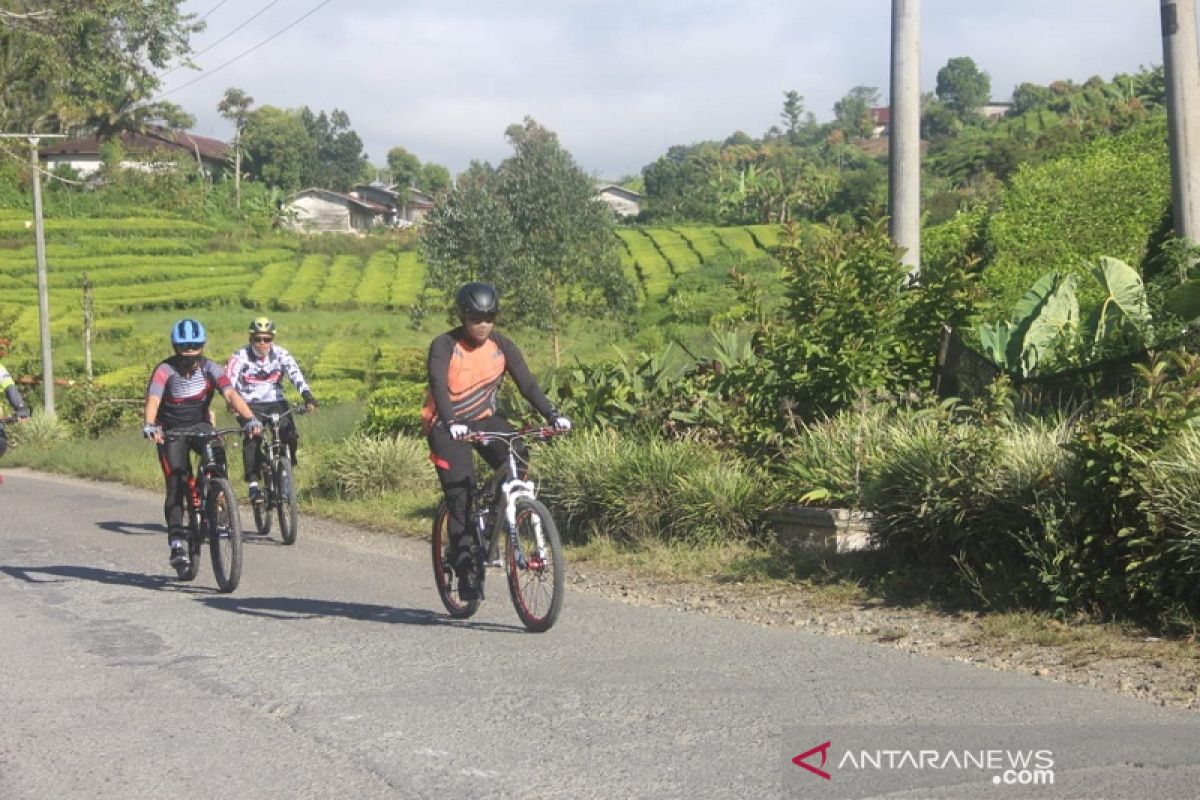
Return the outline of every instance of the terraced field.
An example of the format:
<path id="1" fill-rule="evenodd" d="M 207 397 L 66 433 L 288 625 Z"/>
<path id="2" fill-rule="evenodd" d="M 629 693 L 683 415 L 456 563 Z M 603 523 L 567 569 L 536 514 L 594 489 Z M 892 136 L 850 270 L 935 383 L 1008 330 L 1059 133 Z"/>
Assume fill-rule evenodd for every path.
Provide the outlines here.
<path id="1" fill-rule="evenodd" d="M 296 317 L 304 327 L 323 313 L 337 313 L 312 340 L 292 346 L 317 384 L 325 383 L 329 393 L 362 392 L 357 386 L 395 374 L 399 359 L 407 358 L 405 346 L 363 340 L 364 325 L 377 333 L 392 331 L 421 293 L 426 269 L 417 252 L 385 245 L 369 255 L 302 254 L 299 240 L 280 237 L 237 243 L 223 238 L 208 226 L 185 220 L 150 217 L 118 219 L 46 219 L 46 251 L 53 336 L 70 350 L 78 348 L 84 280 L 91 284 L 95 313 L 94 339 L 101 344 L 137 337 L 143 318 L 168 319 L 185 310 L 211 318 L 242 317 L 246 309 Z M 712 258 L 761 255 L 779 241 L 774 225 L 746 228 L 672 227 L 619 229 L 622 267 L 636 286 L 641 305 L 665 302 L 677 278 Z M 28 211 L 0 209 L 0 336 L 29 343 L 38 339 L 38 309 L 34 243 Z M 119 365 L 107 372 L 113 381 L 141 381 L 143 369 Z M 119 349 L 152 349 L 126 341 Z"/>

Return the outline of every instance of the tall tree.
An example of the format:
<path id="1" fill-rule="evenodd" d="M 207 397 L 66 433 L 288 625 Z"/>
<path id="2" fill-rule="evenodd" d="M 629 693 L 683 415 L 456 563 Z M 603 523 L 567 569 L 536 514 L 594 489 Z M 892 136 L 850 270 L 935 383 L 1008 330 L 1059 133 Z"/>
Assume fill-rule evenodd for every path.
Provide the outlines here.
<path id="1" fill-rule="evenodd" d="M 449 188 L 451 184 L 450 172 L 445 166 L 427 161 L 421 167 L 417 187 L 430 194 L 435 195 Z"/>
<path id="2" fill-rule="evenodd" d="M 937 72 L 936 93 L 938 98 L 957 113 L 960 119 L 964 121 L 976 116 L 977 110 L 989 100 L 991 88 L 989 75 L 979 70 L 972 58 L 963 56 L 952 58 Z"/>
<path id="3" fill-rule="evenodd" d="M 270 186 L 293 191 L 309 186 L 310 167 L 316 160 L 316 145 L 299 112 L 266 105 L 247 112 L 243 131 L 242 140 L 247 161 L 247 172 Z"/>
<path id="4" fill-rule="evenodd" d="M 7 130 L 62 130 L 82 126 L 96 128 L 138 118 L 125 112 L 145 104 L 160 86 L 159 72 L 174 60 L 185 59 L 191 51 L 189 38 L 205 26 L 194 15 L 182 13 L 183 0 L 5 0 L 5 13 L 0 15 L 0 127 Z"/>
<path id="5" fill-rule="evenodd" d="M 249 110 L 255 100 L 239 88 L 231 87 L 226 89 L 225 93 L 217 108 L 220 114 L 233 122 L 235 127 L 234 146 L 235 207 L 240 208 L 240 180 L 242 168 L 242 154 L 241 137 Z"/>
<path id="6" fill-rule="evenodd" d="M 401 146 L 395 146 L 387 152 L 387 163 L 391 176 L 392 183 L 402 192 L 407 192 L 408 188 L 417 186 L 422 166 L 420 160 L 413 154 Z"/>
<path id="7" fill-rule="evenodd" d="M 428 266 L 425 288 L 443 296 L 451 296 L 457 287 L 466 282 L 476 280 L 491 282 L 502 292 L 506 316 L 521 317 L 519 302 L 509 303 L 510 295 L 515 302 L 519 297 L 519 284 L 513 279 L 524 271 L 511 269 L 520 252 L 520 242 L 508 205 L 498 191 L 496 170 L 486 163 L 472 162 L 445 197 L 433 209 L 427 218 L 421 241 L 424 259 Z"/>
<path id="8" fill-rule="evenodd" d="M 570 312 L 623 312 L 632 306 L 633 292 L 619 265 L 613 215 L 596 196 L 594 183 L 560 144 L 556 135 L 527 116 L 522 124 L 511 125 L 505 133 L 515 153 L 499 165 L 498 188 L 508 204 L 521 245 L 521 265 L 526 271 L 521 281 L 518 296 L 522 305 L 550 331 L 557 365 L 561 360 L 561 334 L 564 321 Z"/>
<path id="9" fill-rule="evenodd" d="M 873 128 L 872 109 L 880 104 L 880 91 L 875 87 L 859 85 L 854 87 L 833 106 L 838 128 L 848 137 L 869 137 Z"/>
<path id="10" fill-rule="evenodd" d="M 343 111 L 335 109 L 328 115 L 323 111 L 315 115 L 305 106 L 300 111 L 300 116 L 315 145 L 314 159 L 308 163 L 307 183 L 343 192 L 349 190 L 354 184 L 370 177 L 371 169 L 360 138 L 351 128 L 349 116 Z"/>
<path id="11" fill-rule="evenodd" d="M 445 294 L 467 279 L 490 280 L 500 289 L 505 316 L 550 330 L 557 363 L 561 358 L 561 331 L 568 314 L 621 314 L 632 308 L 633 292 L 619 265 L 613 215 L 596 197 L 593 183 L 561 146 L 554 134 L 527 117 L 523 124 L 510 126 L 505 133 L 515 152 L 496 169 L 477 164 L 461 176 L 428 218 L 422 241 L 428 268 L 426 286 Z"/>

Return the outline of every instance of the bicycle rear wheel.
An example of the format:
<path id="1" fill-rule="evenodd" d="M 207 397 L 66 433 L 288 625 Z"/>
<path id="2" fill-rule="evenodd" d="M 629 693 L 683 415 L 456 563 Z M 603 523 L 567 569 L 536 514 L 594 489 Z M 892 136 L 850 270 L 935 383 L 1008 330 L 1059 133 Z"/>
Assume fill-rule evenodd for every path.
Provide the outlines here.
<path id="1" fill-rule="evenodd" d="M 239 512 L 235 494 L 229 481 L 223 478 L 211 478 L 207 500 L 207 513 L 209 529 L 209 541 L 213 568 L 220 592 L 227 593 L 234 591 L 239 584 L 242 565 L 242 533 Z"/>
<path id="2" fill-rule="evenodd" d="M 279 529 L 282 540 L 285 545 L 295 544 L 297 534 L 298 512 L 291 467 L 286 458 L 281 458 L 275 462 L 275 484 L 274 489 L 275 503 L 279 521 Z"/>
<path id="3" fill-rule="evenodd" d="M 510 541 L 506 548 L 506 569 L 510 593 L 515 610 L 528 631 L 544 632 L 553 626 L 561 609 L 565 587 L 565 574 L 561 541 L 556 525 L 548 510 L 541 502 L 530 498 L 517 498 L 516 503 L 516 542 Z"/>
<path id="4" fill-rule="evenodd" d="M 435 513 L 432 535 L 432 562 L 436 586 L 442 603 L 451 617 L 459 619 L 470 617 L 477 611 L 480 603 L 478 599 L 463 601 L 458 594 L 451 559 L 453 549 L 449 534 L 449 514 L 445 501 L 440 502 Z"/>

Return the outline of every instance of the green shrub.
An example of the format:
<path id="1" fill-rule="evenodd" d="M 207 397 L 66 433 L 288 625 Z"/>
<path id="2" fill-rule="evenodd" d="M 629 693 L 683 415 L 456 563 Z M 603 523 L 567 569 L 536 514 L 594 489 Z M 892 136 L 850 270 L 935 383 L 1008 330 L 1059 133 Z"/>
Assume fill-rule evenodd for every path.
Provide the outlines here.
<path id="1" fill-rule="evenodd" d="M 934 593 L 958 595 L 969 591 L 986 604 L 1003 607 L 1031 603 L 1048 606 L 1052 598 L 1029 547 L 1043 543 L 1047 527 L 1064 514 L 1063 487 L 1067 480 L 1069 460 L 1060 446 L 1062 427 L 1033 421 L 1015 422 L 1003 417 L 979 416 L 967 409 L 945 406 L 913 414 L 886 427 L 877 462 L 870 468 L 864 488 L 865 507 L 875 514 L 874 537 L 893 560 L 928 575 Z"/>
<path id="2" fill-rule="evenodd" d="M 373 436 L 394 437 L 399 434 L 416 436 L 421 434 L 421 410 L 427 392 L 425 383 L 402 381 L 397 384 L 378 389 L 368 395 L 365 415 L 358 426 L 362 433 Z"/>
<path id="3" fill-rule="evenodd" d="M 95 439 L 107 432 L 123 426 L 134 428 L 141 419 L 143 405 L 141 399 L 124 397 L 122 392 L 84 384 L 76 384 L 58 396 L 56 408 L 62 419 L 80 436 L 91 439 Z"/>
<path id="4" fill-rule="evenodd" d="M 756 537 L 763 529 L 763 515 L 779 499 L 777 492 L 756 465 L 721 454 L 697 442 L 632 441 L 607 432 L 582 432 L 535 451 L 532 461 L 541 497 L 549 504 L 565 536 L 579 542 L 596 534 L 629 541 L 652 539 L 700 544 Z"/>
<path id="5" fill-rule="evenodd" d="M 987 234 L 990 252 L 982 278 L 995 304 L 1002 309 L 1010 308 L 1041 275 L 1052 270 L 1084 275 L 1087 263 L 1107 255 L 1134 265 L 1142 264 L 1147 245 L 1170 203 L 1170 173 L 1165 122 L 1160 119 L 1137 127 L 1120 136 L 1097 138 L 1070 156 L 1018 170 L 1005 193 L 1001 209 L 990 218 Z M 1085 297 L 1084 306 L 1091 306 L 1099 298 Z"/>
<path id="6" fill-rule="evenodd" d="M 422 439 L 402 437 L 390 438 L 377 438 L 357 434 L 320 451 L 317 460 L 313 491 L 321 496 L 353 499 L 374 498 L 394 491 L 409 494 L 432 493 L 437 484 L 436 474 L 429 462 L 427 445 Z"/>

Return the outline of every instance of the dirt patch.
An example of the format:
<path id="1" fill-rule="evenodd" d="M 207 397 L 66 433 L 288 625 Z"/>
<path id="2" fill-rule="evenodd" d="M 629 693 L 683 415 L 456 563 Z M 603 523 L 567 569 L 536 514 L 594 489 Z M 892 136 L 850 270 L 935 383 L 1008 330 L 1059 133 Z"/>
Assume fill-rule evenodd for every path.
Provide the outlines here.
<path id="1" fill-rule="evenodd" d="M 1195 642 L 1122 634 L 1102 625 L 1070 625 L 1044 620 L 1012 630 L 997 630 L 994 620 L 977 614 L 946 614 L 919 608 L 890 607 L 880 602 L 835 602 L 802 586 L 667 580 L 584 562 L 567 571 L 572 588 L 630 603 L 714 615 L 772 627 L 800 628 L 827 635 L 845 636 L 910 652 L 956 660 L 986 668 L 1018 672 L 1068 684 L 1091 687 L 1143 699 L 1164 707 L 1200 709 L 1200 646 Z"/>

